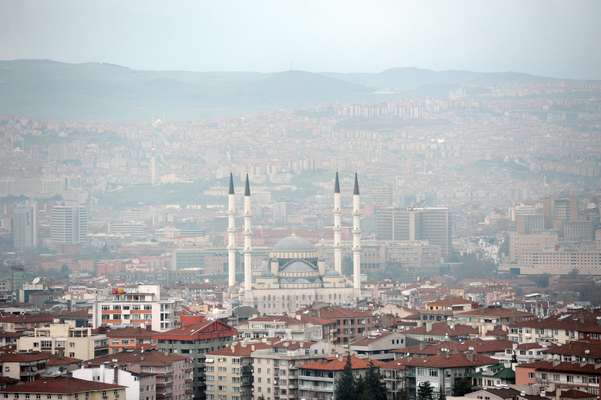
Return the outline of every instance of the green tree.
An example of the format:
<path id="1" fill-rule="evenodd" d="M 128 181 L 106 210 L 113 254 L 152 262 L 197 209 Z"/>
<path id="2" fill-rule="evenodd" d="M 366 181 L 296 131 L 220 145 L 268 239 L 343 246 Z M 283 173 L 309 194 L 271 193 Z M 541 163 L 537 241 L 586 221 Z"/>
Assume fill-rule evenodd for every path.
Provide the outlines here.
<path id="1" fill-rule="evenodd" d="M 370 400 L 370 395 L 369 390 L 366 379 L 361 376 L 359 376 L 354 382 L 354 390 L 356 394 L 356 400 Z"/>
<path id="2" fill-rule="evenodd" d="M 344 370 L 339 378 L 336 383 L 335 394 L 335 398 L 341 400 L 355 400 L 358 398 L 357 393 L 355 390 L 355 382 L 353 377 L 351 361 L 351 356 L 348 352 L 346 362 Z"/>
<path id="3" fill-rule="evenodd" d="M 455 383 L 453 389 L 453 396 L 463 396 L 468 393 L 472 392 L 472 381 L 470 377 L 463 377 L 465 378 L 460 378 L 455 380 Z"/>
<path id="4" fill-rule="evenodd" d="M 434 391 L 429 381 L 424 381 L 418 385 L 417 398 L 417 400 L 434 400 Z"/>
<path id="5" fill-rule="evenodd" d="M 365 377 L 365 385 L 368 392 L 367 398 L 373 400 L 387 400 L 387 394 L 386 387 L 382 380 L 379 369 L 370 361 L 368 370 Z"/>

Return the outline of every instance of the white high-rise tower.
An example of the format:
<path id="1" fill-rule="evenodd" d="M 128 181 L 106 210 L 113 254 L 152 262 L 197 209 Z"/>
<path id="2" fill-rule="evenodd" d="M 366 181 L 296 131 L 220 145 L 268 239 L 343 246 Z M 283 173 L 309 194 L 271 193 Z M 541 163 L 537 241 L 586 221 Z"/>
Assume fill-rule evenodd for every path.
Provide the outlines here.
<path id="1" fill-rule="evenodd" d="M 353 196 L 352 204 L 353 206 L 353 227 L 352 231 L 353 241 L 352 251 L 353 255 L 353 288 L 358 292 L 356 296 L 360 296 L 361 280 L 361 241 L 360 218 L 360 194 L 357 173 L 355 173 Z"/>
<path id="2" fill-rule="evenodd" d="M 235 196 L 233 176 L 230 172 L 228 199 L 228 285 L 231 289 L 236 283 L 236 228 L 235 219 L 236 215 Z"/>
<path id="3" fill-rule="evenodd" d="M 342 274 L 342 256 L 341 233 L 341 221 L 342 217 L 341 202 L 341 197 L 339 179 L 339 175 L 336 171 L 335 181 L 334 196 L 334 207 L 333 211 L 334 217 L 334 225 L 333 229 L 334 237 L 334 269 L 338 274 Z"/>
<path id="4" fill-rule="evenodd" d="M 247 294 L 252 290 L 252 238 L 251 217 L 252 213 L 251 208 L 251 196 L 249 178 L 247 173 L 246 177 L 244 199 L 244 289 Z"/>

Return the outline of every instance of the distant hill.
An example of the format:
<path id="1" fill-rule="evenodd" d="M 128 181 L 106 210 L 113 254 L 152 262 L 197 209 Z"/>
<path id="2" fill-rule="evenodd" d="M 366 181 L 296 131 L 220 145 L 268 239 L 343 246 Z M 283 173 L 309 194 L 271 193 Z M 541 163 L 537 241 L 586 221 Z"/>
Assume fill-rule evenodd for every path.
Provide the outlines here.
<path id="1" fill-rule="evenodd" d="M 388 98 L 375 94 L 379 91 L 421 91 L 430 95 L 438 93 L 444 94 L 454 86 L 468 83 L 481 84 L 502 81 L 545 80 L 549 79 L 524 74 L 506 73 L 489 74 L 466 71 L 435 71 L 412 68 L 396 68 L 373 74 L 314 73 L 302 71 L 289 71 L 276 73 L 230 72 L 139 71 L 116 65 L 101 63 L 71 64 L 45 60 L 0 61 L 0 114 L 12 114 L 43 118 L 97 120 L 137 120 L 161 117 L 169 119 L 192 119 L 285 106 L 314 105 L 342 101 L 376 101 Z"/>
<path id="2" fill-rule="evenodd" d="M 553 78 L 549 78 L 520 73 L 507 72 L 497 73 L 485 73 L 459 70 L 437 71 L 415 68 L 392 68 L 379 73 L 326 73 L 327 76 L 372 88 L 382 90 L 396 90 L 400 91 L 409 90 L 416 90 L 423 87 L 436 86 L 447 86 L 471 84 L 478 85 L 485 85 L 504 82 L 537 82 L 556 80 Z"/>

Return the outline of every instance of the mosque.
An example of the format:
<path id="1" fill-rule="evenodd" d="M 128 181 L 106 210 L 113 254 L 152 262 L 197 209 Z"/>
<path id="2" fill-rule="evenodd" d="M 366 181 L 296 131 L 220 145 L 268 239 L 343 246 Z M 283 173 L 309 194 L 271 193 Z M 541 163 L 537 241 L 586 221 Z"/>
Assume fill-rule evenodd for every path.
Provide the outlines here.
<path id="1" fill-rule="evenodd" d="M 353 195 L 353 248 L 353 276 L 349 278 L 342 274 L 342 264 L 341 225 L 342 215 L 339 176 L 336 172 L 334 187 L 334 266 L 328 266 L 324 261 L 319 259 L 315 247 L 305 239 L 294 235 L 282 239 L 273 247 L 269 256 L 267 272 L 252 281 L 252 215 L 250 182 L 247 174 L 245 183 L 244 202 L 243 250 L 244 280 L 241 286 L 237 287 L 235 270 L 237 250 L 236 243 L 236 210 L 233 177 L 230 173 L 228 201 L 228 284 L 230 293 L 234 298 L 237 294 L 242 304 L 255 307 L 260 313 L 275 314 L 291 313 L 317 302 L 322 302 L 334 305 L 352 305 L 361 297 L 360 284 L 361 243 L 360 218 L 360 195 L 357 173 L 355 177 Z"/>

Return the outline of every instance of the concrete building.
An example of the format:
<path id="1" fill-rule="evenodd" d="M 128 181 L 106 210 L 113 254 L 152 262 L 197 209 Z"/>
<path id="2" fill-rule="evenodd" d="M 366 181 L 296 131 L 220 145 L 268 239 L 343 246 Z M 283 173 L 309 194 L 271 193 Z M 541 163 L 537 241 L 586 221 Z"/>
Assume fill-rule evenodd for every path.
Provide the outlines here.
<path id="1" fill-rule="evenodd" d="M 125 400 L 156 400 L 156 375 L 149 373 L 141 373 L 131 372 L 116 365 L 106 364 L 102 364 L 98 367 L 83 367 L 71 372 L 73 378 L 80 379 L 87 381 L 118 385 L 125 387 Z"/>
<path id="2" fill-rule="evenodd" d="M 22 251 L 32 249 L 37 247 L 37 207 L 35 203 L 25 204 L 16 206 L 14 210 L 11 225 L 13 244 L 17 251 Z"/>
<path id="3" fill-rule="evenodd" d="M 23 382 L 30 382 L 38 379 L 47 366 L 51 356 L 47 353 L 35 352 L 37 353 L 15 353 L 8 352 L 4 353 L 0 353 L 0 357 L 1 377 L 10 378 Z"/>
<path id="4" fill-rule="evenodd" d="M 145 329 L 149 328 L 160 332 L 169 330 L 176 326 L 176 313 L 179 302 L 161 298 L 160 285 L 140 285 L 136 287 L 123 287 L 113 288 L 110 295 L 93 303 L 92 312 L 92 324 L 94 328 L 105 326 L 118 328 L 131 327 L 141 327 Z"/>
<path id="5" fill-rule="evenodd" d="M 215 351 L 209 352 L 206 357 L 206 396 L 207 400 L 249 400 L 253 398 L 253 360 L 251 353 L 257 350 L 270 348 L 272 343 L 268 341 L 261 342 L 259 341 L 252 342 L 237 342 L 231 345 Z"/>
<path id="6" fill-rule="evenodd" d="M 54 244 L 61 245 L 69 245 L 85 243 L 87 241 L 88 229 L 88 211 L 86 207 L 78 205 L 55 205 L 52 210 L 50 232 L 51 239 Z"/>
<path id="7" fill-rule="evenodd" d="M 376 238 L 382 240 L 400 240 L 404 241 L 427 240 L 430 244 L 439 246 L 441 250 L 441 255 L 446 258 L 452 253 L 452 226 L 450 213 L 448 208 L 444 207 L 428 207 L 426 208 L 411 208 L 407 209 L 395 208 L 376 208 L 375 214 L 376 226 Z"/>
<path id="8" fill-rule="evenodd" d="M 234 339 L 237 335 L 237 331 L 224 323 L 217 321 L 206 321 L 189 325 L 185 325 L 180 328 L 161 333 L 158 337 L 158 346 L 160 351 L 171 354 L 180 354 L 186 356 L 191 357 L 193 361 L 193 387 L 194 399 L 204 399 L 206 389 L 205 376 L 205 362 L 206 354 L 231 345 Z"/>
<path id="9" fill-rule="evenodd" d="M 41 351 L 82 360 L 87 360 L 108 354 L 108 340 L 106 334 L 94 334 L 90 327 L 76 328 L 74 324 L 66 323 L 53 323 L 45 327 L 35 328 L 31 336 L 24 335 L 17 339 L 17 351 L 22 352 L 28 352 Z"/>
<path id="10" fill-rule="evenodd" d="M 158 346 L 158 342 L 157 338 L 158 332 L 138 327 L 126 327 L 128 328 L 112 329 L 108 330 L 106 334 L 108 338 L 108 345 L 110 354 L 133 350 L 138 351 L 156 350 Z"/>
<path id="11" fill-rule="evenodd" d="M 84 367 L 99 369 L 102 365 L 114 367 L 138 374 L 151 374 L 155 376 L 155 400 L 190 400 L 192 397 L 192 358 L 188 356 L 173 354 L 167 354 L 157 351 L 127 351 L 96 358 L 85 363 Z M 144 393 L 150 390 L 144 388 Z"/>
<path id="12" fill-rule="evenodd" d="M 302 363 L 299 367 L 299 373 L 298 398 L 310 400 L 335 400 L 335 395 L 336 383 L 340 378 L 345 368 L 347 361 L 346 357 L 340 356 L 332 358 L 328 358 L 320 360 L 312 360 Z M 369 360 L 352 356 L 351 359 L 351 366 L 354 379 L 364 377 L 369 367 Z"/>
<path id="13" fill-rule="evenodd" d="M 300 377 L 299 368 L 307 360 L 327 358 L 331 355 L 332 345 L 326 342 L 294 341 L 281 341 L 275 343 L 271 348 L 259 350 L 252 352 L 253 364 L 253 381 L 254 391 L 253 396 L 254 400 L 264 399 L 269 400 L 279 399 L 284 400 L 295 400 L 300 399 L 299 390 Z"/>
<path id="14" fill-rule="evenodd" d="M 125 390 L 124 386 L 99 382 L 94 382 L 75 378 L 63 377 L 56 378 L 44 378 L 31 382 L 18 385 L 11 385 L 0 391 L 4 399 L 12 400 L 23 399 L 38 399 L 42 398 L 50 400 L 78 400 L 82 399 L 93 400 L 126 400 Z"/>

